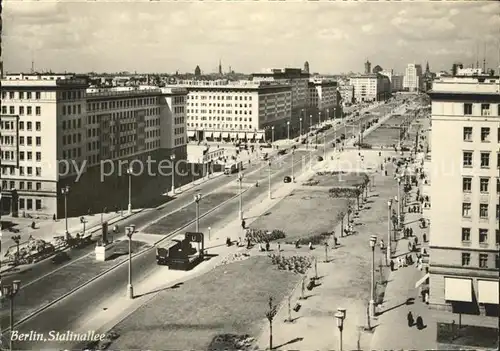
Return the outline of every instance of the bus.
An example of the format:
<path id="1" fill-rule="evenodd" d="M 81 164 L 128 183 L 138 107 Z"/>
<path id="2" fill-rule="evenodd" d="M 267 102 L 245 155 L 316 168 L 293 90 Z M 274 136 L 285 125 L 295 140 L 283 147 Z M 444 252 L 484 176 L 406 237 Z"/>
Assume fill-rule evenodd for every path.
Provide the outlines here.
<path id="1" fill-rule="evenodd" d="M 240 162 L 236 162 L 229 164 L 227 164 L 224 169 L 224 174 L 226 175 L 230 175 L 238 171 L 243 169 L 243 165 L 242 161 L 238 161 Z"/>

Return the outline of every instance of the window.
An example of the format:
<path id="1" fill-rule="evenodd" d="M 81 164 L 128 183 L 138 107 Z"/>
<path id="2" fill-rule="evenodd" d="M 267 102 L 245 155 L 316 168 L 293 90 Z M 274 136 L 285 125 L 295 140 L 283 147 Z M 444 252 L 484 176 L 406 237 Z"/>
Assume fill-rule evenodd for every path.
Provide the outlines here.
<path id="1" fill-rule="evenodd" d="M 487 268 L 488 255 L 486 254 L 480 254 L 479 257 L 479 267 L 482 268 Z"/>
<path id="2" fill-rule="evenodd" d="M 28 136 L 27 139 L 27 145 L 30 146 L 32 145 L 32 137 Z"/>
<path id="3" fill-rule="evenodd" d="M 470 253 L 462 253 L 462 266 L 469 266 L 470 264 Z"/>
<path id="4" fill-rule="evenodd" d="M 36 106 L 35 109 L 35 114 L 38 116 L 42 115 L 41 114 L 41 108 L 40 106 Z"/>
<path id="5" fill-rule="evenodd" d="M 466 241 L 469 242 L 470 240 L 471 228 L 462 228 L 462 241 Z"/>
<path id="6" fill-rule="evenodd" d="M 480 192 L 485 193 L 489 192 L 488 191 L 489 185 L 489 178 L 481 178 L 480 181 Z"/>
<path id="7" fill-rule="evenodd" d="M 32 122 L 27 122 L 27 130 L 30 131 L 32 130 Z"/>
<path id="8" fill-rule="evenodd" d="M 39 199 L 35 200 L 36 211 L 37 210 L 41 210 L 42 208 L 42 201 Z"/>
<path id="9" fill-rule="evenodd" d="M 488 235 L 488 229 L 480 228 L 479 231 L 479 243 L 487 243 Z"/>
<path id="10" fill-rule="evenodd" d="M 497 221 L 500 220 L 500 205 L 497 204 L 496 207 L 496 219 Z"/>
<path id="11" fill-rule="evenodd" d="M 36 190 L 39 191 L 41 190 L 41 182 L 36 182 Z"/>
<path id="12" fill-rule="evenodd" d="M 36 100 L 40 100 L 41 96 L 41 93 L 40 92 L 36 92 L 35 94 L 35 98 Z"/>
<path id="13" fill-rule="evenodd" d="M 36 152 L 36 161 L 41 161 L 41 152 Z"/>
<path id="14" fill-rule="evenodd" d="M 500 268 L 500 256 L 498 253 L 495 257 L 495 268 L 498 269 Z"/>
<path id="15" fill-rule="evenodd" d="M 463 154 L 463 166 L 466 167 L 472 167 L 472 152 L 468 151 L 464 151 Z"/>
<path id="16" fill-rule="evenodd" d="M 486 152 L 482 152 L 481 155 L 481 168 L 489 168 L 490 160 L 490 153 Z"/>
<path id="17" fill-rule="evenodd" d="M 470 217 L 471 215 L 471 203 L 463 203 L 462 206 L 462 216 L 465 217 Z"/>
<path id="18" fill-rule="evenodd" d="M 490 128 L 486 127 L 482 127 L 481 130 L 481 141 L 483 142 L 487 142 L 489 141 L 490 133 Z"/>
<path id="19" fill-rule="evenodd" d="M 24 115 L 24 106 L 20 106 L 19 109 L 19 115 Z"/>
<path id="20" fill-rule="evenodd" d="M 497 131 L 497 142 L 500 143 L 500 128 L 498 128 Z M 499 106 L 499 115 L 500 113 L 500 104 Z"/>
<path id="21" fill-rule="evenodd" d="M 32 203 L 32 199 L 27 199 L 27 210 L 32 210 L 33 208 Z"/>
<path id="22" fill-rule="evenodd" d="M 33 107 L 29 106 L 27 108 L 27 115 L 32 115 L 32 108 Z"/>
<path id="23" fill-rule="evenodd" d="M 497 178 L 497 183 L 496 190 L 497 194 L 500 194 L 500 178 Z"/>
<path id="24" fill-rule="evenodd" d="M 463 180 L 463 192 L 471 192 L 472 190 L 472 178 L 468 177 L 464 177 Z"/>
<path id="25" fill-rule="evenodd" d="M 41 137 L 38 137 L 37 135 L 36 140 L 36 146 L 41 146 Z"/>
<path id="26" fill-rule="evenodd" d="M 481 115 L 484 116 L 489 116 L 490 114 L 490 104 L 481 104 Z"/>
<path id="27" fill-rule="evenodd" d="M 473 130 L 472 127 L 464 127 L 463 130 L 463 140 L 466 141 L 472 141 L 472 134 Z"/>
<path id="28" fill-rule="evenodd" d="M 480 218 L 487 218 L 488 216 L 488 204 L 480 204 L 479 207 L 480 214 Z"/>
<path id="29" fill-rule="evenodd" d="M 41 131 L 41 122 L 35 122 L 36 127 L 36 131 Z"/>

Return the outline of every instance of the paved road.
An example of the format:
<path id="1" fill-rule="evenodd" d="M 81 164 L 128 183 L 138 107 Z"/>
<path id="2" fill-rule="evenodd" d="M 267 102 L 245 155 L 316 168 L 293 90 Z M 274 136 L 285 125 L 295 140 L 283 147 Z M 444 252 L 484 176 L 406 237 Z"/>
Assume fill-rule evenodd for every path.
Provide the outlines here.
<path id="1" fill-rule="evenodd" d="M 128 266 L 124 264 L 115 270 L 76 292 L 18 327 L 20 333 L 32 331 L 47 333 L 52 330 L 63 332 L 67 330 L 74 330 L 78 325 L 79 318 L 85 314 L 85 305 L 99 306 L 108 298 L 114 294 L 126 293 L 126 285 L 128 274 Z M 221 228 L 225 222 L 231 221 L 238 213 L 239 201 L 237 198 L 224 205 L 200 220 L 200 229 L 204 231 L 206 227 Z M 134 275 L 143 277 L 149 274 L 155 269 L 165 269 L 165 267 L 157 267 L 155 260 L 155 250 L 154 248 L 133 259 Z M 271 186 L 275 187 L 283 182 L 283 177 L 291 172 L 291 158 L 289 157 L 282 162 L 280 168 L 276 167 L 271 179 Z M 250 188 L 243 196 L 243 204 L 248 201 L 268 192 L 267 183 L 263 182 L 262 186 Z M 48 346 L 35 343 L 16 343 L 16 349 L 40 349 Z M 295 159 L 294 168 L 298 175 L 303 166 L 300 159 Z M 75 345 L 62 344 L 55 346 L 51 343 L 50 347 L 69 348 Z M 233 177 L 229 177 L 233 182 L 235 187 L 238 187 Z M 195 230 L 192 224 L 186 231 Z M 296 153 L 300 155 L 301 151 Z"/>

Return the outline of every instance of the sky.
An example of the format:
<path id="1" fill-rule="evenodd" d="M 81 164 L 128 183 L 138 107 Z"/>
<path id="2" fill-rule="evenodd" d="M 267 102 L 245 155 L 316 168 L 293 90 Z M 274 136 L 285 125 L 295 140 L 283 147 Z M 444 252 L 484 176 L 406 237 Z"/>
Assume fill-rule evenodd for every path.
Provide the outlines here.
<path id="1" fill-rule="evenodd" d="M 146 2 L 121 0 L 85 2 L 70 0 L 53 1 L 3 0 L 3 44 L 4 69 L 11 72 L 30 71 L 33 59 L 36 70 L 51 70 L 55 72 L 116 72 L 120 71 L 141 72 L 193 72 L 197 64 L 205 74 L 215 72 L 221 59 L 224 72 L 231 66 L 236 72 L 252 73 L 267 68 L 302 67 L 305 61 L 309 62 L 311 71 L 326 74 L 363 71 L 366 59 L 376 65 L 402 73 L 408 63 L 430 64 L 431 71 L 449 70 L 453 62 L 459 61 L 468 66 L 476 62 L 478 55 L 481 67 L 486 45 L 487 66 L 495 68 L 499 67 L 500 27 L 500 1 L 411 2 L 333 2 L 321 1 L 311 2 L 287 0 L 278 2 L 258 1 L 180 1 L 165 0 Z"/>

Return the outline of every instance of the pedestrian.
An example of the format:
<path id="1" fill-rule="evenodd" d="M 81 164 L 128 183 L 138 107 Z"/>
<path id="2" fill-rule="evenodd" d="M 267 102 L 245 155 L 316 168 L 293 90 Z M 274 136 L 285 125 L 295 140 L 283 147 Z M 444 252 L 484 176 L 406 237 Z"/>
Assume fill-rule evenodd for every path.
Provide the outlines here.
<path id="1" fill-rule="evenodd" d="M 414 323 L 414 318 L 411 311 L 409 311 L 407 315 L 407 320 L 409 328 L 410 327 L 412 327 Z"/>
<path id="2" fill-rule="evenodd" d="M 241 225 L 243 229 L 246 229 L 246 224 L 245 220 L 242 220 Z"/>
<path id="3" fill-rule="evenodd" d="M 298 238 L 295 243 L 295 248 L 300 248 L 300 242 Z"/>
<path id="4" fill-rule="evenodd" d="M 313 249 L 312 242 L 309 242 L 308 246 L 311 251 Z"/>
<path id="5" fill-rule="evenodd" d="M 426 233 L 423 233 L 422 238 L 423 236 L 423 241 L 424 243 L 427 242 L 427 238 Z"/>
<path id="6" fill-rule="evenodd" d="M 380 240 L 380 245 L 379 243 L 381 251 L 383 251 L 385 247 L 384 242 L 383 240 Z"/>
<path id="7" fill-rule="evenodd" d="M 266 251 L 269 251 L 270 249 L 270 245 L 269 241 L 266 241 Z"/>
<path id="8" fill-rule="evenodd" d="M 391 258 L 390 263 L 390 267 L 391 271 L 394 271 L 394 262 Z"/>
<path id="9" fill-rule="evenodd" d="M 280 252 L 281 251 L 281 247 L 279 242 L 278 241 L 277 247 L 277 251 Z"/>
<path id="10" fill-rule="evenodd" d="M 415 245 L 418 245 L 418 237 L 415 237 Z"/>
<path id="11" fill-rule="evenodd" d="M 410 236 L 413 236 L 413 228 L 410 228 Z"/>
<path id="12" fill-rule="evenodd" d="M 421 316 L 418 316 L 416 320 L 416 325 L 418 330 L 420 330 L 424 328 L 424 325 L 423 320 Z"/>
<path id="13" fill-rule="evenodd" d="M 54 223 L 56 220 L 56 216 L 57 215 L 53 214 L 53 219 Z"/>
<path id="14" fill-rule="evenodd" d="M 412 248 L 412 243 L 410 242 L 408 242 L 408 251 L 412 252 L 413 251 Z"/>

